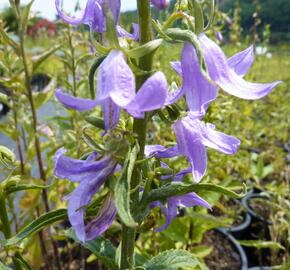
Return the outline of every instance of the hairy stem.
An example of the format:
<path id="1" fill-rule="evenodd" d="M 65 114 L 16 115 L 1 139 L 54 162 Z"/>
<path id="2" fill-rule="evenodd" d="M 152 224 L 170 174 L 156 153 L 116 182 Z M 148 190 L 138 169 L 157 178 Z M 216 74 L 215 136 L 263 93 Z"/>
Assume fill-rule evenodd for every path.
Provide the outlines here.
<path id="1" fill-rule="evenodd" d="M 121 269 L 133 269 L 134 265 L 134 253 L 136 230 L 128 227 L 124 223 L 122 226 L 122 244 L 121 265 Z M 138 12 L 140 31 L 140 45 L 144 44 L 152 40 L 150 1 L 148 0 L 137 0 Z M 144 155 L 144 150 L 146 142 L 147 123 L 148 117 L 147 115 L 142 119 L 134 119 L 134 123 L 133 130 L 138 136 L 138 141 L 140 148 L 138 159 L 143 159 Z M 136 187 L 140 184 L 141 178 L 140 168 L 136 165 L 133 172 L 132 179 L 131 188 L 136 191 L 131 195 L 131 209 L 134 215 L 134 209 L 139 202 L 139 191 Z M 152 68 L 152 62 L 153 54 L 149 54 L 139 59 L 139 69 L 146 71 L 150 71 Z M 141 75 L 136 77 L 136 89 L 140 89 L 144 81 L 151 75 L 147 74 L 145 75 Z"/>

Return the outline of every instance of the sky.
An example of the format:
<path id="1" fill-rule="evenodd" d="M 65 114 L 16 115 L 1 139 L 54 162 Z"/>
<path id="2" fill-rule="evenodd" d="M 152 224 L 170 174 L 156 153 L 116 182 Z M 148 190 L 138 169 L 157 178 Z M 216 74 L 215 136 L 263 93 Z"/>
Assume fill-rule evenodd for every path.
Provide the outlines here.
<path id="1" fill-rule="evenodd" d="M 41 13 L 40 14 L 40 15 L 46 18 L 53 20 L 55 17 L 56 13 L 54 4 L 55 0 L 35 0 L 35 1 L 32 7 L 32 11 Z M 136 9 L 136 0 L 123 0 L 122 3 L 122 11 L 132 10 Z M 77 0 L 63 0 L 64 8 L 65 11 L 69 13 L 69 12 L 73 12 L 75 4 L 77 3 Z M 9 0 L 0 0 L 0 10 L 4 8 L 5 7 L 9 6 Z M 87 0 L 80 0 L 80 3 L 82 7 L 84 7 Z M 29 2 L 29 0 L 20 0 L 21 3 L 25 4 Z"/>

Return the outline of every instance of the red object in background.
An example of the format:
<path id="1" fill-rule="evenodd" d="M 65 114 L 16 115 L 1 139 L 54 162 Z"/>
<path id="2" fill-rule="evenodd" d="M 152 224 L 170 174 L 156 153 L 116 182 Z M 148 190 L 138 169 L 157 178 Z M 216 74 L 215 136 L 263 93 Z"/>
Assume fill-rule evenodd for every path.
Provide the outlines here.
<path id="1" fill-rule="evenodd" d="M 50 21 L 46 19 L 40 19 L 37 23 L 32 26 L 31 25 L 28 29 L 28 35 L 31 37 L 36 37 L 42 32 L 46 32 L 48 36 L 55 36 L 57 31 L 57 29 L 55 23 Z"/>

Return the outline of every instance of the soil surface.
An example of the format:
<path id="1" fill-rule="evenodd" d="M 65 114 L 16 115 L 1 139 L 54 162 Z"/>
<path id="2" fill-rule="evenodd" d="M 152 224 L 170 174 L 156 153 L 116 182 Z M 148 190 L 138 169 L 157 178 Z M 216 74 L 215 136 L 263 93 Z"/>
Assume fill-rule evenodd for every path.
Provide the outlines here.
<path id="1" fill-rule="evenodd" d="M 210 213 L 214 216 L 219 217 L 224 217 L 233 218 L 233 222 L 231 226 L 234 227 L 235 227 L 243 223 L 245 219 L 246 210 L 243 207 L 240 203 L 234 200 L 230 199 L 228 200 L 222 203 L 222 204 L 225 208 L 227 212 L 225 212 L 221 209 L 215 206 L 214 208 L 213 206 L 213 211 Z"/>
<path id="2" fill-rule="evenodd" d="M 236 270 L 241 269 L 241 262 L 240 255 L 231 242 L 225 235 L 216 231 L 208 231 L 204 236 L 202 244 L 213 247 L 212 252 L 205 258 L 205 262 L 210 270 Z"/>
<path id="3" fill-rule="evenodd" d="M 271 210 L 270 206 L 266 199 L 260 198 L 250 198 L 248 202 L 249 206 L 257 215 L 261 217 L 265 220 L 269 220 L 270 216 Z"/>

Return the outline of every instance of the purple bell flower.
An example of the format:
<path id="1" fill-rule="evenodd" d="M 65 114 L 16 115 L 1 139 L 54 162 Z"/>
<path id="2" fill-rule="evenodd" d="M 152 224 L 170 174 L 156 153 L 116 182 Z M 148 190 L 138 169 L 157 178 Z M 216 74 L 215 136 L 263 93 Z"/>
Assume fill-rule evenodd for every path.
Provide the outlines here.
<path id="1" fill-rule="evenodd" d="M 97 77 L 97 91 L 96 100 L 87 99 L 74 97 L 67 94 L 60 89 L 57 89 L 55 93 L 56 98 L 66 107 L 80 111 L 89 110 L 98 105 L 102 105 L 106 130 L 115 128 L 118 122 L 120 115 L 120 108 L 124 109 L 135 118 L 143 118 L 145 113 L 146 112 L 155 110 L 160 108 L 164 105 L 168 93 L 167 89 L 168 87 L 166 78 L 162 72 L 157 72 L 147 79 L 137 93 L 136 92 L 134 75 L 127 63 L 126 63 L 124 54 L 120 51 L 116 50 L 112 50 L 100 66 Z"/>
<path id="2" fill-rule="evenodd" d="M 68 179 L 73 182 L 78 182 L 79 184 L 72 193 L 67 196 L 68 204 L 68 218 L 79 240 L 83 242 L 91 240 L 97 237 L 108 229 L 112 223 L 117 213 L 112 196 L 110 195 L 107 197 L 96 218 L 87 224 L 85 225 L 84 218 L 86 207 L 94 195 L 104 183 L 114 172 L 117 165 L 113 158 L 109 155 L 103 157 L 96 160 L 99 156 L 95 153 L 90 154 L 86 160 L 71 159 L 63 154 L 67 151 L 63 148 L 60 148 L 56 153 L 54 157 L 54 173 L 56 177 Z"/>
<path id="3" fill-rule="evenodd" d="M 82 13 L 80 17 L 71 17 L 67 15 L 63 12 L 61 7 L 62 1 L 60 0 L 55 0 L 55 4 L 57 12 L 60 17 L 65 22 L 69 24 L 76 25 L 85 24 L 90 26 L 93 31 L 101 33 L 106 31 L 106 18 L 104 8 L 106 3 L 111 10 L 111 11 L 115 20 L 115 24 L 117 25 L 120 13 L 121 4 L 120 0 L 88 0 L 85 8 Z"/>
<path id="4" fill-rule="evenodd" d="M 187 208 L 195 206 L 202 206 L 211 209 L 211 206 L 203 199 L 195 193 L 193 192 L 184 195 L 171 197 L 167 199 L 166 207 L 165 205 L 164 205 L 159 201 L 154 202 L 151 204 L 151 208 L 154 208 L 159 206 L 166 218 L 166 220 L 165 224 L 154 230 L 157 232 L 163 231 L 164 230 L 170 225 L 172 221 L 178 214 L 178 208 L 181 207 L 185 207 Z"/>
<path id="5" fill-rule="evenodd" d="M 211 40 L 203 33 L 199 35 L 199 39 L 204 54 L 205 60 L 210 78 L 222 89 L 228 93 L 243 99 L 255 100 L 263 97 L 270 93 L 273 89 L 281 81 L 276 81 L 272 83 L 263 83 L 265 84 L 246 82 L 240 75 L 244 75 L 246 70 L 248 70 L 248 63 L 242 64 L 243 65 L 238 64 L 239 67 L 236 70 L 230 66 L 231 63 L 242 63 L 245 61 L 240 58 L 244 54 L 236 55 L 235 61 L 231 60 L 229 64 L 226 57 L 221 49 L 216 43 Z"/>
<path id="6" fill-rule="evenodd" d="M 162 9 L 163 9 L 167 8 L 170 2 L 169 0 L 151 0 L 151 3 L 157 8 L 161 10 Z"/>
<path id="7" fill-rule="evenodd" d="M 145 153 L 148 156 L 154 156 L 158 158 L 169 158 L 182 155 L 186 156 L 191 165 L 191 169 L 194 181 L 199 182 L 205 174 L 207 166 L 207 159 L 206 146 L 228 155 L 235 154 L 241 142 L 237 138 L 225 134 L 215 130 L 214 125 L 207 123 L 207 124 L 202 121 L 193 113 L 189 112 L 188 115 L 178 120 L 178 121 L 172 125 L 176 135 L 177 145 L 169 148 L 166 148 L 160 145 L 154 145 L 146 146 Z M 187 168 L 186 172 L 188 172 Z"/>
<path id="8" fill-rule="evenodd" d="M 174 103 L 185 94 L 188 107 L 190 111 L 201 117 L 204 116 L 207 109 L 211 102 L 216 99 L 218 92 L 218 86 L 230 94 L 245 99 L 259 99 L 270 93 L 275 86 L 281 82 L 278 81 L 267 84 L 252 83 L 245 81 L 242 77 L 246 74 L 253 63 L 254 59 L 253 45 L 245 50 L 234 55 L 231 58 L 227 59 L 219 46 L 205 36 L 204 34 L 199 35 L 210 77 L 217 85 L 213 85 L 207 81 L 201 72 L 196 51 L 194 47 L 189 43 L 185 43 L 182 53 L 181 62 L 171 62 L 172 67 L 183 79 L 182 87 L 174 92 L 169 94 L 165 104 L 168 105 Z"/>

